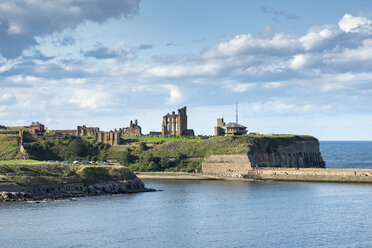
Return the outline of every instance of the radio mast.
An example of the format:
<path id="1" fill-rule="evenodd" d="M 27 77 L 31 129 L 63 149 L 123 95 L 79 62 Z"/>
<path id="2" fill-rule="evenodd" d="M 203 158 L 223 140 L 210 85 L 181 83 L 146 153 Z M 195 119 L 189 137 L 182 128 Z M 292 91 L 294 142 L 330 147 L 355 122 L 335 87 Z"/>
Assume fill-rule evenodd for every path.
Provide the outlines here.
<path id="1" fill-rule="evenodd" d="M 236 122 L 238 125 L 238 102 L 236 102 Z"/>

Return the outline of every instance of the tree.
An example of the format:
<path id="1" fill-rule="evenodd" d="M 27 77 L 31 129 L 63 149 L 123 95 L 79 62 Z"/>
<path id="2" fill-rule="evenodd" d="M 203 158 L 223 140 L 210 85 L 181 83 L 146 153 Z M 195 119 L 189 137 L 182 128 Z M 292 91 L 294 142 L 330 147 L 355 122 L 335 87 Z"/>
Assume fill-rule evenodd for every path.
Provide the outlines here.
<path id="1" fill-rule="evenodd" d="M 80 139 L 74 139 L 68 144 L 67 149 L 67 153 L 73 157 L 71 158 L 80 157 L 85 157 L 89 155 L 89 150 L 85 142 Z"/>
<path id="2" fill-rule="evenodd" d="M 130 149 L 126 149 L 121 155 L 120 160 L 120 164 L 125 166 L 129 166 L 131 164 L 135 162 L 135 156 L 133 156 Z"/>
<path id="3" fill-rule="evenodd" d="M 149 149 L 148 148 L 145 142 L 140 142 L 139 145 L 139 147 L 141 151 L 145 151 Z"/>

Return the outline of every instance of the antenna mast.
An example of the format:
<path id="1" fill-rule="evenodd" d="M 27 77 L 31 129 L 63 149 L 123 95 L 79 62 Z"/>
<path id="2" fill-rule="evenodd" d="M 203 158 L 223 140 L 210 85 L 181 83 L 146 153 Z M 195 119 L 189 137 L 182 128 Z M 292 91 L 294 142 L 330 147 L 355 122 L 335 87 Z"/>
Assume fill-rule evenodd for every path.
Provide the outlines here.
<path id="1" fill-rule="evenodd" d="M 236 102 L 236 122 L 238 125 L 238 102 Z"/>

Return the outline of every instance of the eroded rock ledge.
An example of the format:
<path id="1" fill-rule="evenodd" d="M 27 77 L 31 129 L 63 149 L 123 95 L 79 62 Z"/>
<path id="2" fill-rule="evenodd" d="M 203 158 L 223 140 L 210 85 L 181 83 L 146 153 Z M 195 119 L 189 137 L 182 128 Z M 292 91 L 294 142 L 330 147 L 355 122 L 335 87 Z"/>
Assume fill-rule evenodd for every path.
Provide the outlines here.
<path id="1" fill-rule="evenodd" d="M 86 186 L 82 183 L 54 184 L 30 186 L 21 186 L 11 183 L 0 185 L 0 201 L 31 201 L 49 199 L 64 199 L 78 197 L 91 196 L 109 194 L 122 194 L 129 193 L 150 192 L 156 190 L 146 188 L 143 182 L 140 179 L 136 178 L 132 180 L 125 180 L 123 181 L 119 180 L 107 181 Z"/>

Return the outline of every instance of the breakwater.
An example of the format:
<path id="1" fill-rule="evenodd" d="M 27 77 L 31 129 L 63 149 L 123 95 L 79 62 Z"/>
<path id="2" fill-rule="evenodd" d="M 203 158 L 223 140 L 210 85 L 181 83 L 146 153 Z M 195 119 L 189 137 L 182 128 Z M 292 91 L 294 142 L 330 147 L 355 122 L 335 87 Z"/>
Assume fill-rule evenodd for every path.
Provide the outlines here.
<path id="1" fill-rule="evenodd" d="M 108 194 L 112 194 L 135 193 L 153 191 L 152 189 L 147 189 L 142 181 L 135 177 L 133 180 L 116 180 L 97 183 L 86 186 L 82 183 L 53 184 L 29 186 L 21 186 L 12 182 L 4 182 L 0 183 L 0 201 L 25 201 L 32 200 L 55 199 L 62 199 L 75 197 L 90 196 Z"/>
<path id="2" fill-rule="evenodd" d="M 208 175 L 219 177 L 249 179 L 260 180 L 290 181 L 320 182 L 326 182 L 349 183 L 372 183 L 372 169 L 336 169 L 314 168 L 259 168 L 257 169 L 252 169 L 240 174 L 236 173 L 231 173 L 217 174 L 213 173 Z"/>

